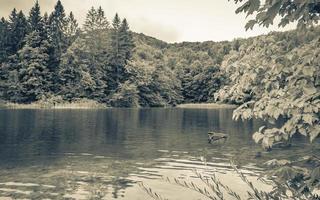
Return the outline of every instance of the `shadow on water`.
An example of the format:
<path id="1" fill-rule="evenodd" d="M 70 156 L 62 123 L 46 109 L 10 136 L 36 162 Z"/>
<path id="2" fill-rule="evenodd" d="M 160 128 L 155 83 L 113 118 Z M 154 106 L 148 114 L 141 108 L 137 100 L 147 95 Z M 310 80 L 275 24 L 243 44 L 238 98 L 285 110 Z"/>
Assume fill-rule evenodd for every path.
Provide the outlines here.
<path id="1" fill-rule="evenodd" d="M 260 121 L 236 122 L 231 120 L 232 110 L 228 109 L 196 109 L 159 108 L 155 109 L 124 109 L 88 110 L 0 110 L 0 196 L 23 198 L 40 198 L 65 199 L 69 198 L 86 199 L 90 196 L 97 196 L 116 199 L 146 199 L 145 193 L 137 186 L 137 182 L 142 181 L 159 190 L 159 192 L 173 199 L 181 199 L 182 192 L 187 200 L 198 198 L 196 194 L 183 192 L 181 188 L 177 188 L 163 181 L 159 177 L 166 176 L 197 181 L 192 170 L 197 169 L 209 173 L 218 173 L 221 178 L 231 184 L 241 184 L 234 180 L 236 176 L 228 163 L 230 159 L 235 159 L 253 178 L 262 171 L 256 165 L 270 158 L 294 156 L 310 151 L 311 146 L 304 140 L 300 140 L 291 149 L 286 151 L 266 153 L 259 160 L 254 157 L 255 153 L 262 150 L 251 139 L 253 133 L 264 123 Z M 210 145 L 207 141 L 207 131 L 216 131 L 230 134 L 225 142 L 217 143 Z M 236 185 L 237 189 L 245 191 L 245 186 Z M 207 160 L 207 166 L 202 162 Z"/>

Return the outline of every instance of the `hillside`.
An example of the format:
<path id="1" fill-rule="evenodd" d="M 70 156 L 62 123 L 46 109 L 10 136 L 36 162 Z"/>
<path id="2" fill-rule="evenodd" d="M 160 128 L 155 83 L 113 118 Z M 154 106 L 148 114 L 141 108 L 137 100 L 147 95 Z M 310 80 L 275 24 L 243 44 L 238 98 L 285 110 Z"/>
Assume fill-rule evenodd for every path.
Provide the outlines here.
<path id="1" fill-rule="evenodd" d="M 289 52 L 308 46 L 312 40 L 316 40 L 320 32 L 318 27 L 304 31 L 275 32 L 265 35 L 244 39 L 236 39 L 232 41 L 212 42 L 186 42 L 170 44 L 152 37 L 131 32 L 126 19 L 122 19 L 117 14 L 111 23 L 107 20 L 101 7 L 89 9 L 84 26 L 80 29 L 72 13 L 67 16 L 63 12 L 63 7 L 60 1 L 51 16 L 41 16 L 39 4 L 35 4 L 28 17 L 14 9 L 8 19 L 2 18 L 0 25 L 0 58 L 1 64 L 0 83 L 0 98 L 9 102 L 27 104 L 39 101 L 44 102 L 66 101 L 71 102 L 88 99 L 110 106 L 119 107 L 137 107 L 172 106 L 183 103 L 193 103 L 221 101 L 234 104 L 241 104 L 261 96 L 251 92 L 252 80 L 242 79 L 250 67 L 255 69 L 262 64 L 262 71 L 267 70 L 269 66 L 263 66 L 274 58 L 284 56 Z M 238 60 L 247 59 L 238 67 Z M 255 52 L 261 52 L 257 58 Z M 258 81 L 251 74 L 247 75 Z"/>
<path id="2" fill-rule="evenodd" d="M 241 73 L 246 73 L 244 68 L 236 68 L 242 72 L 232 71 L 229 66 L 234 66 L 237 62 L 236 58 L 240 60 L 245 55 L 251 52 L 247 57 L 247 66 L 252 61 L 255 63 L 267 58 L 268 53 L 274 56 L 283 56 L 289 52 L 294 50 L 298 51 L 313 40 L 317 38 L 320 32 L 320 28 L 317 27 L 302 33 L 296 30 L 284 32 L 275 32 L 265 35 L 231 41 L 217 42 L 210 41 L 206 42 L 188 42 L 169 44 L 142 34 L 134 34 L 136 46 L 134 50 L 132 63 L 136 68 L 141 67 L 147 69 L 155 69 L 160 65 L 169 72 L 171 72 L 176 79 L 173 83 L 180 82 L 180 90 L 176 92 L 181 92 L 183 102 L 206 102 L 215 101 L 214 94 L 225 85 L 237 84 L 233 80 L 237 76 L 241 76 Z M 219 100 L 231 103 L 240 104 L 251 99 L 248 95 L 242 94 L 242 91 L 228 90 L 228 94 L 222 94 L 224 90 L 222 90 L 216 95 Z M 263 53 L 258 61 L 253 52 L 260 49 Z M 283 49 L 282 51 L 278 50 L 271 51 L 272 46 Z M 233 87 L 243 87 L 238 84 Z M 250 93 L 250 91 L 244 91 L 244 93 Z"/>

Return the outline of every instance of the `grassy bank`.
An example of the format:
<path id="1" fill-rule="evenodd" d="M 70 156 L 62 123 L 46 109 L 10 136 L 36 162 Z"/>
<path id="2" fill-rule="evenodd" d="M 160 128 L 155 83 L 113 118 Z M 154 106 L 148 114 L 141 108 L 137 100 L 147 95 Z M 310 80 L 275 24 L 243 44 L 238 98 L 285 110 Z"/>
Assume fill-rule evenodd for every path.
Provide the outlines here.
<path id="1" fill-rule="evenodd" d="M 56 102 L 44 101 L 40 101 L 28 104 L 23 104 L 7 102 L 0 104 L 0 108 L 19 109 L 96 109 L 107 108 L 107 106 L 98 102 L 91 100 L 86 99 L 82 99 L 72 102 Z"/>
<path id="2" fill-rule="evenodd" d="M 230 109 L 238 107 L 235 105 L 226 104 L 212 103 L 191 103 L 189 104 L 181 104 L 176 106 L 179 108 L 185 108 L 202 109 L 200 108 L 207 109 Z"/>

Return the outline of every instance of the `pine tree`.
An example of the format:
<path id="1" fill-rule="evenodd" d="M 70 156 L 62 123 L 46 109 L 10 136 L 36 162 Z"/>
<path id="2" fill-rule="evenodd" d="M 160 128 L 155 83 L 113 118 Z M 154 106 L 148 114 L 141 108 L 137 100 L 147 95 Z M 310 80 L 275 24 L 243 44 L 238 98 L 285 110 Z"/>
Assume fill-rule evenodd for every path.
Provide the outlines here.
<path id="1" fill-rule="evenodd" d="M 119 17 L 117 13 L 114 18 L 112 23 L 111 38 L 111 47 L 109 57 L 109 64 L 111 68 L 110 76 L 112 77 L 112 82 L 109 82 L 110 86 L 108 87 L 112 90 L 116 90 L 120 83 L 122 78 L 121 75 L 124 71 L 124 67 L 125 63 L 124 64 L 125 58 L 125 54 L 122 54 L 120 47 L 120 37 L 119 33 L 121 22 Z"/>
<path id="2" fill-rule="evenodd" d="M 130 59 L 132 55 L 132 51 L 135 45 L 134 44 L 133 38 L 131 33 L 129 29 L 129 26 L 126 19 L 124 19 L 121 24 L 119 31 L 119 45 L 122 51 L 124 51 L 125 55 L 125 63 L 126 65 L 126 61 Z"/>
<path id="3" fill-rule="evenodd" d="M 101 6 L 97 9 L 96 9 L 93 7 L 88 11 L 85 22 L 84 27 L 84 31 L 88 34 L 95 32 L 98 30 L 107 30 L 109 27 L 109 23 Z"/>
<path id="4" fill-rule="evenodd" d="M 28 20 L 29 22 L 30 32 L 35 31 L 39 31 L 37 32 L 43 33 L 44 26 L 43 21 L 41 15 L 40 8 L 40 6 L 37 0 L 35 4 L 31 9 L 29 14 L 29 18 Z"/>
<path id="5" fill-rule="evenodd" d="M 49 57 L 48 54 L 48 42 L 42 39 L 38 31 L 34 31 L 26 36 L 26 44 L 22 49 L 18 51 L 18 68 L 20 87 L 19 86 L 20 91 L 18 92 L 21 96 L 20 101 L 26 103 L 35 101 L 41 98 L 41 96 L 45 94 L 49 91 L 48 84 L 49 77 L 46 77 L 49 75 L 47 66 Z"/>
<path id="6" fill-rule="evenodd" d="M 8 21 L 4 18 L 2 17 L 0 20 L 0 63 L 5 62 L 8 56 L 8 52 L 9 32 L 9 25 Z"/>
<path id="7" fill-rule="evenodd" d="M 126 75 L 125 68 L 127 62 L 131 57 L 131 53 L 134 46 L 133 39 L 126 19 L 125 19 L 121 22 L 120 18 L 119 18 L 118 14 L 116 14 L 113 20 L 111 34 L 111 46 L 109 58 L 109 64 L 111 67 L 111 73 L 112 73 L 111 77 L 113 77 L 113 84 L 111 88 L 113 89 L 117 88 L 120 83 L 123 82 Z"/>
<path id="8" fill-rule="evenodd" d="M 112 26 L 114 30 L 119 30 L 121 23 L 120 17 L 119 16 L 117 12 L 112 22 Z"/>
<path id="9" fill-rule="evenodd" d="M 17 15 L 17 13 L 16 9 L 14 9 L 9 17 L 9 42 L 9 54 L 12 55 L 16 53 L 23 45 L 25 36 L 26 36 L 28 29 L 28 25 L 27 20 L 25 16 L 21 10 Z"/>
<path id="10" fill-rule="evenodd" d="M 14 56 L 10 56 L 6 63 L 3 63 L 2 67 L 7 73 L 5 83 L 3 86 L 4 90 L 4 99 L 13 102 L 22 102 L 23 95 L 21 94 L 21 90 L 22 91 L 20 82 L 19 77 L 18 60 L 18 56 L 16 55 L 12 55 Z"/>
<path id="11" fill-rule="evenodd" d="M 97 16 L 96 20 L 97 28 L 101 30 L 107 30 L 109 27 L 109 23 L 101 6 L 97 9 Z"/>
<path id="12" fill-rule="evenodd" d="M 45 32 L 49 32 L 49 27 L 50 29 L 49 22 L 49 17 L 47 12 L 45 12 L 43 17 L 43 21 L 44 29 L 47 31 Z"/>
<path id="13" fill-rule="evenodd" d="M 88 34 L 92 33 L 97 28 L 96 25 L 97 13 L 94 7 L 91 7 L 91 8 L 88 12 L 86 16 L 86 18 L 85 22 L 83 26 L 84 27 L 84 31 Z"/>
<path id="14" fill-rule="evenodd" d="M 95 82 L 90 74 L 89 67 L 90 62 L 88 58 L 88 53 L 86 50 L 86 45 L 84 39 L 78 38 L 68 49 L 66 53 L 62 55 L 61 63 L 59 69 L 59 74 L 60 92 L 64 98 L 70 101 L 79 98 L 88 98 L 91 94 L 95 87 Z"/>
<path id="15" fill-rule="evenodd" d="M 71 11 L 66 21 L 66 28 L 64 32 L 65 32 L 67 42 L 67 46 L 70 46 L 75 40 L 78 36 L 80 31 L 78 25 L 77 21 L 74 16 L 72 12 Z"/>
<path id="16" fill-rule="evenodd" d="M 17 21 L 17 11 L 15 7 L 10 14 L 9 17 L 9 22 L 12 24 Z"/>
<path id="17" fill-rule="evenodd" d="M 50 37 L 50 41 L 53 47 L 53 52 L 51 52 L 51 59 L 52 59 L 50 64 L 52 68 L 57 68 L 60 61 L 60 58 L 62 54 L 66 49 L 67 48 L 66 43 L 66 37 L 64 32 L 66 25 L 66 17 L 65 13 L 64 8 L 60 0 L 58 0 L 53 12 L 51 14 L 49 18 L 50 31 L 49 33 Z"/>
<path id="18" fill-rule="evenodd" d="M 108 29 L 109 24 L 107 20 L 101 7 L 100 6 L 97 10 L 92 7 L 88 12 L 84 27 L 84 33 L 82 37 L 86 45 L 88 53 L 89 66 L 89 70 L 92 77 L 95 82 L 95 86 L 90 96 L 90 98 L 100 101 L 104 102 L 108 93 L 107 85 L 108 79 L 108 73 L 106 73 L 108 65 L 108 55 L 109 47 L 109 34 Z"/>

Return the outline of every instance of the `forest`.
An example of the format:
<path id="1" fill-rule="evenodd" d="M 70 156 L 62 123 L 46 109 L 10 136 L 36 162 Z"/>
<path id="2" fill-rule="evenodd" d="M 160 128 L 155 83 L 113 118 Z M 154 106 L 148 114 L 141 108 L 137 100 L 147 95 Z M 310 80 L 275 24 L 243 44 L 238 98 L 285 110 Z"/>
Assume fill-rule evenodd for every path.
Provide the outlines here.
<path id="1" fill-rule="evenodd" d="M 236 39 L 232 41 L 216 42 L 187 42 L 170 44 L 145 35 L 131 32 L 126 19 L 120 19 L 117 13 L 112 20 L 108 20 L 102 8 L 91 8 L 87 13 L 85 23 L 80 28 L 73 13 L 66 14 L 62 4 L 59 0 L 52 13 L 41 15 L 39 3 L 35 3 L 27 16 L 21 11 L 13 10 L 8 18 L 1 17 L 0 28 L 1 36 L 0 41 L 1 83 L 0 98 L 6 101 L 25 104 L 41 100 L 66 101 L 73 101 L 77 99 L 91 99 L 109 106 L 124 107 L 148 107 L 176 105 L 182 103 L 192 103 L 221 101 L 239 105 L 262 97 L 261 89 L 255 86 L 265 72 L 271 70 L 275 73 L 283 72 L 279 78 L 283 80 L 290 78 L 289 72 L 285 72 L 284 66 L 290 65 L 293 53 L 316 51 L 309 45 L 317 45 L 320 29 L 316 27 L 304 34 L 294 31 L 270 34 L 247 39 Z M 319 75 L 315 65 L 311 65 L 306 72 L 301 74 L 314 76 L 314 83 L 305 83 L 310 87 L 308 91 L 316 93 L 316 88 L 319 84 Z M 269 87 L 284 87 L 278 81 L 276 85 L 269 85 L 277 80 L 265 79 Z M 266 65 L 271 59 L 277 67 Z M 251 58 L 259 56 L 253 62 Z"/>
<path id="2" fill-rule="evenodd" d="M 36 1 L 28 15 L 14 8 L 9 16 L 1 16 L 0 25 L 0 101 L 21 104 L 28 104 L 40 102 L 49 102 L 53 104 L 83 100 L 89 100 L 111 107 L 172 107 L 185 103 L 220 103 L 238 105 L 233 114 L 233 120 L 259 119 L 268 122 L 268 127 L 263 126 L 253 134 L 254 141 L 261 144 L 264 149 L 268 150 L 277 145 L 286 144 L 297 134 L 305 136 L 312 142 L 320 136 L 320 26 L 306 26 L 286 32 L 275 32 L 245 39 L 237 38 L 231 41 L 219 41 L 168 43 L 149 36 L 131 31 L 128 20 L 115 13 L 114 19 L 108 19 L 102 7 L 88 9 L 84 25 L 79 25 L 73 13 L 66 13 L 60 0 L 58 0 L 52 13 L 41 13 L 40 4 Z M 297 188 L 306 183 L 309 188 L 319 187 L 320 167 L 309 163 L 319 163 L 319 157 L 308 155 L 295 162 L 306 162 L 309 168 L 306 172 L 297 167 L 276 171 L 283 174 L 303 174 L 303 178 L 299 179 Z M 258 14 L 256 20 L 249 20 L 245 28 L 250 29 L 256 24 L 271 25 L 275 16 L 271 13 L 279 11 L 271 6 L 265 12 L 262 8 L 258 12 L 269 13 L 272 19 L 264 18 Z M 317 21 L 320 7 L 317 3 L 308 10 L 309 15 L 294 15 Z M 254 0 L 246 3 L 236 11 L 251 14 L 255 12 Z M 272 6 L 277 6 L 284 15 L 279 25 L 287 25 L 291 19 L 291 11 L 281 10 L 278 4 Z M 285 179 L 297 178 L 293 176 Z"/>
<path id="3" fill-rule="evenodd" d="M 72 12 L 66 15 L 62 2 L 58 0 L 52 14 L 41 14 L 40 6 L 37 1 L 27 16 L 21 11 L 13 10 L 8 19 L 2 17 L 0 25 L 0 58 L 1 62 L 0 81 L 0 96 L 3 101 L 26 104 L 39 101 L 47 101 L 55 103 L 75 101 L 81 99 L 88 99 L 114 107 L 154 107 L 173 106 L 184 103 L 219 102 L 240 105 L 234 113 L 234 119 L 242 119 L 259 118 L 273 123 L 280 118 L 288 119 L 283 128 L 266 129 L 262 128 L 254 136 L 257 143 L 261 141 L 266 149 L 276 142 L 289 137 L 297 132 L 310 137 L 311 141 L 317 137 L 320 131 L 319 119 L 320 99 L 320 57 L 320 27 L 316 26 L 303 30 L 296 30 L 284 32 L 274 32 L 252 38 L 218 42 L 187 42 L 170 44 L 145 35 L 132 32 L 126 19 L 121 19 L 117 13 L 111 21 L 107 19 L 101 7 L 88 9 L 85 22 L 81 28 Z"/>

